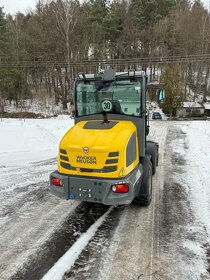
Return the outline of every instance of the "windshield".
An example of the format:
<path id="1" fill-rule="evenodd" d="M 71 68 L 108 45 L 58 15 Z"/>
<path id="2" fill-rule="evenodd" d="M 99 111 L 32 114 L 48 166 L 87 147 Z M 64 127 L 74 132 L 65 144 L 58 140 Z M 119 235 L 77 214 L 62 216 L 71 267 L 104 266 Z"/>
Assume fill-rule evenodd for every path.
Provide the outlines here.
<path id="1" fill-rule="evenodd" d="M 141 81 L 136 79 L 125 79 L 121 80 L 117 80 L 109 82 L 105 82 L 101 80 L 89 81 L 78 81 L 76 85 L 76 113 L 78 117 L 88 115 L 101 113 L 104 111 L 115 114 L 123 114 L 135 116 L 140 116 L 141 108 Z"/>

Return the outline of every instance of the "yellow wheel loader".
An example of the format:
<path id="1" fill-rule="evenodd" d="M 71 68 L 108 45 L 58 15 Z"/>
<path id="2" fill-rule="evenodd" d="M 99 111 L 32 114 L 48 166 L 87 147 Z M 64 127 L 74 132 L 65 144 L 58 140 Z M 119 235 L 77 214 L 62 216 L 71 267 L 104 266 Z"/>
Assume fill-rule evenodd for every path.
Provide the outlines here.
<path id="1" fill-rule="evenodd" d="M 152 198 L 152 176 L 155 172 L 158 161 L 158 144 L 151 141 L 146 141 L 149 129 L 146 106 L 146 86 L 147 78 L 145 72 L 141 71 L 130 70 L 127 72 L 117 72 L 111 68 L 102 73 L 96 74 L 90 74 L 80 73 L 75 84 L 74 102 L 75 106 L 75 125 L 69 129 L 62 139 L 59 146 L 58 161 L 58 170 L 50 173 L 50 187 L 52 192 L 59 197 L 67 199 L 100 203 L 108 205 L 118 205 L 129 204 L 133 202 L 140 205 L 149 205 Z"/>

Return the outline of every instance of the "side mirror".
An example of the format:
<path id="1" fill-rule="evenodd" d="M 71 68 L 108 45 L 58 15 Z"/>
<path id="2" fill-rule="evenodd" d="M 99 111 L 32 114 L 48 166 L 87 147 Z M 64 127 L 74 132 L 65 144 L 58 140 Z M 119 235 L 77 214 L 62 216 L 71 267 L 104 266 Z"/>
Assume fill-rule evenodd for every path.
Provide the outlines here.
<path id="1" fill-rule="evenodd" d="M 165 90 L 163 89 L 158 89 L 156 92 L 157 103 L 160 104 L 165 102 L 166 94 L 165 95 Z"/>

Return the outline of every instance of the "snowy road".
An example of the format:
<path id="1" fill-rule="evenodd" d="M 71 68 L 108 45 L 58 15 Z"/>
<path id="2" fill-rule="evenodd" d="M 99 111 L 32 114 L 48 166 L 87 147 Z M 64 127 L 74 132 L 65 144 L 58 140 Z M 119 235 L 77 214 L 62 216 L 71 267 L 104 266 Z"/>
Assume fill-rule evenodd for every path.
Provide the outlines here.
<path id="1" fill-rule="evenodd" d="M 151 123 L 151 129 L 150 138 L 159 142 L 160 148 L 159 166 L 153 180 L 153 203 L 148 207 L 138 207 L 133 205 L 111 209 L 105 206 L 65 201 L 59 199 L 50 194 L 48 183 L 48 175 L 56 166 L 56 147 L 60 138 L 70 125 L 68 120 L 54 120 L 55 124 L 45 121 L 39 120 L 30 123 L 32 135 L 37 137 L 30 146 L 30 138 L 26 132 L 27 123 L 18 128 L 28 141 L 27 149 L 18 143 L 14 145 L 10 154 L 8 147 L 11 143 L 4 138 L 0 151 L 0 280 L 15 279 L 41 279 L 48 270 L 60 259 L 61 269 L 60 275 L 64 274 L 63 279 L 89 280 L 160 279 L 182 279 L 210 279 L 210 130 L 210 122 L 183 122 L 155 121 Z M 67 259 L 67 269 L 62 257 L 65 253 L 72 257 L 73 244 L 78 244 L 74 253 L 78 252 L 75 263 Z M 9 128 L 10 140 L 15 128 L 14 122 L 0 125 L 0 132 L 7 133 Z M 18 161 L 11 159 L 14 154 L 18 157 Z M 40 132 L 42 141 L 38 144 Z M 48 141 L 51 145 L 47 149 Z M 29 153 L 32 159 L 29 161 Z"/>

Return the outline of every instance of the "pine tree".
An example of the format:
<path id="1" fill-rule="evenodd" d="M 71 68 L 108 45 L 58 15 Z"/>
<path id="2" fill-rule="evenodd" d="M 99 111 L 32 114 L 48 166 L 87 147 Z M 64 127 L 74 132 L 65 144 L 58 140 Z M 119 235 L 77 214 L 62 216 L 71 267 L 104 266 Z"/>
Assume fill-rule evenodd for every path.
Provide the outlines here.
<path id="1" fill-rule="evenodd" d="M 17 97 L 17 93 L 16 91 L 17 87 L 17 83 L 19 83 L 19 72 L 17 68 L 12 66 L 11 64 L 13 63 L 13 59 L 15 55 L 14 49 L 11 42 L 12 42 L 11 37 L 12 34 L 8 27 L 7 21 L 5 17 L 5 13 L 3 12 L 3 8 L 0 8 L 0 93 L 1 107 L 1 111 L 3 111 L 3 106 L 5 99 L 16 99 Z"/>
<path id="2" fill-rule="evenodd" d="M 166 94 L 165 101 L 161 106 L 163 110 L 163 112 L 170 115 L 171 116 L 175 116 L 176 112 L 176 108 L 181 106 L 183 101 L 184 96 L 183 91 L 184 93 L 184 82 L 183 73 L 181 67 L 178 65 L 174 65 L 176 66 L 166 67 L 165 70 L 164 70 L 160 80 L 161 86 L 165 91 Z"/>
<path id="3" fill-rule="evenodd" d="M 170 11 L 175 5 L 175 1 L 173 0 L 132 0 L 131 3 L 130 8 L 133 21 L 137 24 L 139 28 L 143 29 L 147 29 L 147 28 L 152 26 L 160 20 L 167 16 Z"/>
<path id="4" fill-rule="evenodd" d="M 1 61 L 3 60 L 7 60 L 7 59 L 9 55 L 11 50 L 10 43 L 10 37 L 11 33 L 9 31 L 7 26 L 7 22 L 5 16 L 5 12 L 4 14 L 3 9 L 4 8 L 0 7 L 0 51 Z"/>

